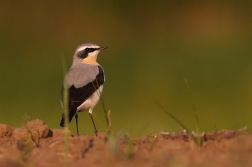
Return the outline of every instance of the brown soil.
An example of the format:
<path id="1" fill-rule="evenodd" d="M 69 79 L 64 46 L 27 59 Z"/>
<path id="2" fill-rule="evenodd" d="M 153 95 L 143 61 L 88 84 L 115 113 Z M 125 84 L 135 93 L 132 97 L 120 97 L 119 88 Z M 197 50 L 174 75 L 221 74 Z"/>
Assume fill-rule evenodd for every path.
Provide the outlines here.
<path id="1" fill-rule="evenodd" d="M 9 167 L 16 167 L 33 166 L 40 167 L 73 166 L 75 167 L 80 166 L 124 166 L 137 167 L 142 166 L 146 167 L 151 166 L 200 167 L 252 167 L 252 135 L 246 132 L 246 127 L 236 131 L 232 130 L 225 130 L 201 134 L 201 146 L 197 145 L 193 138 L 197 134 L 189 134 L 185 132 L 181 132 L 181 134 L 171 134 L 162 132 L 158 134 L 149 134 L 144 137 L 131 139 L 126 135 L 121 136 L 117 135 L 111 135 L 107 138 L 103 133 L 99 133 L 98 136 L 79 136 L 73 135 L 69 132 L 68 150 L 65 150 L 64 131 L 57 129 L 50 129 L 42 120 L 34 120 L 24 125 L 20 128 L 13 128 L 0 123 L 0 166 Z"/>

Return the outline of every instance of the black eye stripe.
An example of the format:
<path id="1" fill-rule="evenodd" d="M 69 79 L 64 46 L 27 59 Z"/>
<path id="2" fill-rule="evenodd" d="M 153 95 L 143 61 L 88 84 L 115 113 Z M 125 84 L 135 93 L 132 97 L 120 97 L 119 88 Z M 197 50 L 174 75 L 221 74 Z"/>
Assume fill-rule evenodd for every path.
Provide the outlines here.
<path id="1" fill-rule="evenodd" d="M 98 49 L 99 48 L 86 48 L 85 51 L 89 53 L 94 51 Z"/>
<path id="2" fill-rule="evenodd" d="M 78 52 L 77 55 L 79 58 L 83 59 L 87 57 L 89 55 L 87 54 L 93 52 L 98 49 L 100 48 L 86 48 L 83 50 Z"/>

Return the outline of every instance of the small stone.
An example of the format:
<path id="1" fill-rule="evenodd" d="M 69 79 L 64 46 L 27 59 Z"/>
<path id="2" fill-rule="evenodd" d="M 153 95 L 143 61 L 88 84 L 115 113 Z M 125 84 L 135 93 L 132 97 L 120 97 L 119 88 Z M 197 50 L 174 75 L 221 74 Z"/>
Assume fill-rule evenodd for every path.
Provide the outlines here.
<path id="1" fill-rule="evenodd" d="M 52 135 L 52 137 L 64 137 L 65 135 L 65 130 L 61 129 L 51 129 Z M 70 130 L 68 132 L 69 137 L 70 136 L 72 135 L 72 134 Z"/>
<path id="2" fill-rule="evenodd" d="M 13 135 L 12 135 L 14 139 L 18 140 L 16 141 L 21 140 L 27 141 L 26 140 L 31 137 L 27 129 L 21 128 L 17 128 L 13 131 Z"/>
<path id="3" fill-rule="evenodd" d="M 13 128 L 9 126 L 4 124 L 0 124 L 0 137 L 10 137 L 12 135 L 13 129 Z"/>
<path id="4" fill-rule="evenodd" d="M 37 139 L 41 138 L 45 138 L 47 137 L 49 132 L 49 128 L 47 124 L 42 121 L 43 120 L 35 119 L 37 120 L 33 120 L 24 125 L 23 127 L 29 130 L 31 133 L 33 137 L 33 138 L 37 138 Z"/>

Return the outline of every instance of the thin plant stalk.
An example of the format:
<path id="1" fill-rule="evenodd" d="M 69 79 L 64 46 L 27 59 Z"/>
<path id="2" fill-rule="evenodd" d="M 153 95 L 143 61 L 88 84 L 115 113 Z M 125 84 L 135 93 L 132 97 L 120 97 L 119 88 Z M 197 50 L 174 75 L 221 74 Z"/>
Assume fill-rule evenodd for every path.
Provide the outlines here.
<path id="1" fill-rule="evenodd" d="M 192 107 L 192 111 L 193 110 L 196 123 L 196 133 L 198 134 L 197 137 L 198 135 L 197 140 L 197 144 L 200 145 L 200 139 L 201 141 L 199 133 L 200 129 L 199 121 L 197 113 L 196 107 L 194 103 L 193 93 L 190 86 L 189 82 L 186 77 L 185 72 L 182 67 L 181 63 L 180 62 L 181 73 L 184 79 L 184 82 L 191 98 Z"/>
<path id="2" fill-rule="evenodd" d="M 65 165 L 67 165 L 68 159 L 69 140 L 69 128 L 68 124 L 69 120 L 68 111 L 69 110 L 68 103 L 68 89 L 66 89 L 67 86 L 65 81 L 64 79 L 63 86 L 63 99 L 62 103 L 63 101 L 64 111 L 64 119 L 65 117 L 64 122 L 64 161 Z M 63 73 L 65 77 L 66 71 L 66 66 L 65 59 L 62 58 L 62 63 Z"/>
<path id="3" fill-rule="evenodd" d="M 165 109 L 164 108 L 154 97 L 153 100 L 159 107 L 162 111 L 163 111 L 176 122 L 184 129 L 188 132 L 190 132 L 188 128 L 176 117 Z"/>
<path id="4" fill-rule="evenodd" d="M 166 110 L 164 108 L 158 101 L 153 98 L 153 100 L 160 108 L 162 110 L 170 117 L 175 121 L 184 129 L 188 132 L 191 132 L 179 119 Z M 194 138 L 193 137 L 194 142 L 198 144 L 199 146 L 198 140 L 197 140 Z M 198 134 L 199 137 L 198 137 L 200 140 L 200 137 Z"/>
<path id="5" fill-rule="evenodd" d="M 107 130 L 109 128 L 110 129 L 109 126 L 110 126 L 109 122 L 108 115 L 105 105 L 101 92 L 99 88 L 98 89 L 96 88 L 94 83 L 92 81 L 93 86 L 95 89 L 97 93 L 100 98 L 102 105 L 104 113 L 107 126 Z M 96 84 L 99 85 L 97 79 L 96 80 Z M 110 130 L 108 132 L 108 134 L 110 134 Z"/>

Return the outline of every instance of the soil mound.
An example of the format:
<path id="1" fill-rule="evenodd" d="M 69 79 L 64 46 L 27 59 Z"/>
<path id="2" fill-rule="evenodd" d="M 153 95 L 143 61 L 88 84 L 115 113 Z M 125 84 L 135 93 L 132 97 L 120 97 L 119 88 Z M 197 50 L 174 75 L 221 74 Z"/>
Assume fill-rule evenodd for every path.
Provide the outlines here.
<path id="1" fill-rule="evenodd" d="M 146 167 L 153 166 L 163 166 L 167 167 L 171 166 L 204 167 L 221 167 L 225 166 L 230 167 L 238 167 L 236 166 L 248 167 L 252 167 L 252 136 L 243 128 L 239 130 L 224 130 L 207 133 L 201 133 L 199 137 L 201 147 L 194 142 L 198 139 L 197 134 L 193 133 L 187 133 L 182 131 L 180 134 L 172 134 L 164 132 L 157 134 L 149 134 L 143 137 L 133 139 L 126 135 L 120 136 L 115 134 L 108 136 L 100 132 L 97 136 L 79 136 L 73 135 L 70 131 L 66 134 L 64 130 L 56 129 L 51 129 L 41 120 L 33 120 L 19 128 L 13 128 L 4 124 L 0 124 L 0 166 L 7 167 L 21 167 L 25 166 L 48 167 L 63 166 L 63 165 L 76 167 L 77 166 L 100 166 L 124 166 L 137 167 L 142 166 Z"/>

